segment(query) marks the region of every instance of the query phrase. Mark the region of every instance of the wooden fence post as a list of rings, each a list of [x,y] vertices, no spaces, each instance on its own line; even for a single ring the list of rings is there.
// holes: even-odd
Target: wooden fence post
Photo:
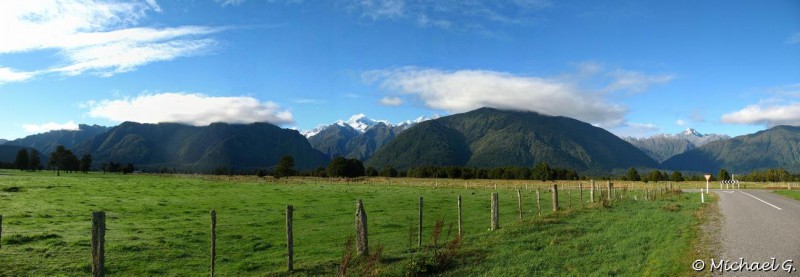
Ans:
[[[212,209],[210,213],[211,219],[211,247],[210,252],[211,250],[210,269],[210,276],[213,277],[215,272],[216,248],[216,213],[214,209]]]
[[[356,247],[358,255],[369,255],[368,240],[367,219],[367,215],[364,209],[363,204],[361,198],[357,202],[357,210],[355,215],[356,219]]]
[[[537,187],[536,192],[536,202],[538,215],[541,216],[542,210],[541,212],[540,197],[540,191]]]
[[[518,220],[521,221],[522,221],[523,217],[522,202],[520,190],[517,190],[518,202]]]
[[[92,265],[92,276],[104,276],[104,248],[105,224],[105,213],[102,211],[92,212],[92,238],[91,243]]]
[[[583,200],[583,190],[582,183],[579,183],[579,190],[580,206],[582,209],[584,205]]]
[[[595,184],[594,180],[591,180],[590,195],[591,203],[594,203]]]
[[[491,196],[491,226],[490,230],[494,231],[495,230],[499,229],[499,211],[498,194],[497,192],[493,192]]]
[[[611,202],[612,200],[612,188],[613,184],[609,181],[607,181],[608,190],[607,195],[608,201]]]
[[[424,197],[420,196],[419,201],[419,214],[418,233],[418,247],[422,247],[423,227],[423,198]]]
[[[286,214],[286,223],[287,245],[288,260],[287,263],[288,271],[290,274],[293,270],[293,205],[287,205]]]
[[[462,221],[462,202],[461,195],[458,195],[458,236],[461,237],[463,236]]]
[[[553,212],[559,211],[558,210],[558,193],[557,184],[553,184],[552,187],[552,208]]]

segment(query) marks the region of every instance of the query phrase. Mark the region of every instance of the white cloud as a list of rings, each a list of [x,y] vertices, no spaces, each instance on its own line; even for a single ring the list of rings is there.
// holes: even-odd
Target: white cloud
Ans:
[[[46,50],[57,50],[59,55],[64,60],[45,69],[35,70],[36,74],[55,72],[67,75],[75,75],[89,72],[107,76],[132,70],[140,66],[157,61],[167,61],[179,57],[193,56],[206,53],[217,44],[206,36],[224,29],[199,26],[184,26],[168,28],[137,27],[150,11],[162,12],[161,8],[155,0],[147,0],[143,2],[84,0],[65,1],[51,0],[41,1],[0,1],[0,27],[0,53],[5,55]]]
[[[51,122],[43,124],[23,124],[22,126],[25,132],[33,134],[38,133],[42,133],[54,130],[78,130],[80,126],[73,121],[68,121],[68,122],[61,124],[55,122]]]
[[[736,124],[759,125],[766,125],[770,127],[780,125],[800,125],[800,103],[794,102],[784,105],[772,104],[774,101],[762,101],[761,103],[747,106],[741,110],[730,113],[724,114],[721,119],[724,123]]]
[[[619,137],[645,138],[662,132],[662,129],[656,125],[651,123],[641,123],[629,122],[621,125],[609,130]]]
[[[302,98],[298,98],[293,100],[295,101],[293,102],[300,104],[324,104],[325,102],[324,100],[318,99]]]
[[[163,11],[156,1],[157,0],[146,0],[146,3],[155,11],[160,13],[163,12]]]
[[[131,121],[143,123],[175,122],[199,126],[204,126],[215,122],[238,123],[269,122],[277,125],[294,123],[292,114],[275,103],[271,102],[262,102],[252,97],[241,96],[233,97],[217,97],[194,93],[158,93],[141,95],[137,97],[114,100],[88,101],[85,105],[89,107],[88,116],[96,118],[104,118],[114,122]]]
[[[209,51],[216,45],[216,41],[209,39],[201,39],[199,40],[175,40],[164,42],[120,42],[74,49],[64,51],[64,55],[71,61],[70,65],[50,69],[55,72],[60,72],[65,75],[72,76],[79,75],[85,72],[92,72],[102,76],[108,76],[133,70],[139,66],[158,61],[168,61],[179,57],[194,56]]]
[[[800,32],[796,33],[795,33],[788,38],[787,37],[786,43],[789,44],[800,44]]]
[[[216,0],[214,1],[220,4],[220,5],[224,7],[229,6],[238,6],[245,2],[245,0]]]
[[[653,85],[666,83],[676,78],[675,76],[670,74],[653,75],[649,75],[639,72],[618,69],[607,74],[615,80],[603,91],[614,91],[625,90],[636,93],[646,91],[649,87]]]
[[[766,92],[774,95],[780,97],[800,97],[800,83],[791,84],[787,85],[774,87],[765,89]]]
[[[404,9],[405,5],[405,0],[359,0],[358,3],[362,9],[362,16],[367,16],[372,18],[373,20],[381,18],[397,18],[403,16],[405,11]]]
[[[344,5],[349,12],[358,14],[363,18],[368,18],[375,21],[380,20],[400,20],[414,23],[421,27],[434,27],[453,30],[464,31],[490,32],[486,27],[494,23],[506,24],[524,24],[536,20],[531,13],[553,6],[550,1],[544,0],[485,1],[438,1],[416,0],[343,0]]]
[[[379,100],[380,104],[388,106],[398,106],[402,104],[402,99],[401,99],[398,97],[385,96]]]
[[[0,85],[5,83],[18,82],[24,81],[34,77],[37,74],[34,72],[23,72],[17,71],[11,68],[4,67],[0,67]]]
[[[681,119],[679,119],[674,123],[679,126],[685,126],[689,124],[685,121]]]
[[[514,75],[502,72],[478,70],[444,71],[442,70],[407,67],[393,70],[382,70],[366,72],[362,76],[366,82],[379,82],[382,88],[418,97],[428,107],[456,113],[463,112],[486,106],[504,109],[534,111],[550,115],[566,116],[606,127],[618,126],[624,123],[628,108],[620,105],[609,103],[596,94],[588,93],[572,83],[552,79]]]

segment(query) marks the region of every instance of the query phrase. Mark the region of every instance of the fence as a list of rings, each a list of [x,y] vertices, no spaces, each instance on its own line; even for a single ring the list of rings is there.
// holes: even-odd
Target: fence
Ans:
[[[577,209],[591,206],[596,201],[604,205],[623,200],[656,200],[672,189],[666,184],[649,189],[630,189],[626,186],[615,187],[610,181],[600,185],[591,181],[548,186],[502,187],[491,186],[467,187],[456,195],[429,200],[426,204],[420,196],[416,206],[406,199],[403,212],[389,211],[380,203],[358,200],[355,208],[334,218],[324,214],[309,213],[305,207],[313,207],[312,201],[288,206],[283,209],[258,212],[228,209],[220,215],[215,208],[203,215],[196,210],[154,219],[138,214],[122,214],[100,211],[85,215],[48,216],[49,222],[65,228],[61,230],[36,231],[35,224],[25,221],[33,216],[0,217],[0,262],[9,266],[22,266],[34,272],[47,272],[51,269],[60,269],[67,273],[90,273],[94,276],[122,272],[147,275],[170,273],[159,263],[183,267],[184,272],[214,274],[221,270],[227,272],[272,271],[270,272],[299,270],[295,263],[306,261],[300,269],[310,273],[329,273],[327,266],[307,262],[316,259],[337,260],[341,255],[341,245],[350,237],[355,237],[358,254],[369,256],[370,240],[396,249],[394,253],[412,253],[426,246],[426,237],[436,220],[424,220],[423,216],[435,219],[443,216],[457,223],[457,236],[470,236],[517,222],[525,223],[522,218],[538,217],[565,209]],[[26,248],[26,242],[47,241],[45,249]],[[40,255],[45,259],[30,259],[31,264],[23,264],[13,255],[24,255],[26,259]],[[541,204],[551,201],[552,211],[542,211]],[[151,268],[133,269],[141,266],[141,260],[152,264]],[[417,223],[406,230],[403,221]],[[211,225],[199,224],[204,216]],[[416,239],[412,239],[412,229],[416,229]],[[248,255],[265,251],[266,255]],[[433,184],[432,188],[439,188],[441,184]],[[229,266],[237,260],[237,267]]]

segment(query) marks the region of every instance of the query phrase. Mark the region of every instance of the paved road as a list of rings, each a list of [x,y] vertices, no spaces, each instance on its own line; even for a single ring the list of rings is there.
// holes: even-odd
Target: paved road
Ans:
[[[713,190],[719,197],[719,208],[723,217],[722,238],[723,250],[720,257],[737,263],[742,257],[745,262],[770,262],[772,258],[776,259],[775,266],[779,267],[778,272],[749,271],[734,273],[725,273],[725,275],[740,276],[800,276],[800,201],[793,200],[764,190]],[[793,260],[792,266],[797,270],[789,274],[780,269],[785,260]]]

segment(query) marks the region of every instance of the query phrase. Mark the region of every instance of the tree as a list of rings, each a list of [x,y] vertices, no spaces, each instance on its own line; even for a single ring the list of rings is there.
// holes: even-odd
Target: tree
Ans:
[[[129,174],[134,172],[135,171],[135,167],[130,163],[127,163],[122,169],[123,174]]]
[[[380,175],[384,177],[397,177],[398,173],[392,166],[387,166],[382,170]]]
[[[328,177],[326,170],[326,168],[322,167],[317,167],[312,173],[313,176],[318,177]]]
[[[728,171],[727,170],[723,168],[724,169],[720,169],[717,176],[720,181],[727,180],[731,179],[730,178],[730,175]]]
[[[673,172],[670,177],[670,180],[676,182],[680,182],[684,181],[684,179],[681,173],[677,171],[673,171]]]
[[[365,170],[365,175],[368,176],[374,177],[379,175],[377,170],[373,167],[367,167]]]
[[[666,179],[661,173],[659,170],[652,170],[648,175],[648,181],[657,182]]]
[[[635,168],[629,168],[629,169],[626,176],[628,181],[641,181],[641,178],[638,172]]]
[[[109,171],[114,172],[120,172],[122,167],[120,163],[110,162],[109,165]]]
[[[20,171],[24,171],[29,169],[29,162],[30,164],[28,152],[26,149],[22,149],[18,151],[15,162],[16,168],[20,170]]]
[[[31,150],[30,154],[29,165],[29,170],[35,171],[36,170],[40,170],[42,166],[41,163],[41,157],[40,153],[36,150]]]
[[[346,159],[342,157],[335,157],[329,164],[326,171],[327,171],[327,175],[331,177],[345,177],[346,167]]]
[[[452,179],[461,178],[462,174],[462,168],[457,166],[451,166],[446,168],[447,177]]]
[[[64,170],[70,172],[76,172],[80,170],[80,159],[70,150],[66,150],[64,158]]]
[[[362,162],[359,160],[354,158],[352,159],[347,159],[346,162],[345,175],[348,177],[357,177],[364,176],[365,174],[365,169]]]
[[[57,176],[60,176],[60,172],[64,167],[67,157],[67,151],[63,145],[58,145],[55,151],[51,153],[49,164],[50,167],[55,167],[55,168],[57,172]]]
[[[274,177],[277,178],[293,176],[296,174],[294,158],[290,154],[282,157],[277,166],[274,173]]]
[[[366,175],[365,174],[365,169],[362,162],[357,159],[348,159],[341,157],[335,157],[328,166],[326,172],[329,177],[345,177],[352,178]]]
[[[550,168],[548,164],[542,162],[538,162],[535,166],[532,172],[531,177],[532,179],[544,181],[550,180],[554,180],[554,173],[552,169]]]
[[[80,160],[80,170],[84,173],[88,173],[89,170],[90,172],[92,162],[92,158],[91,154],[84,154]]]

